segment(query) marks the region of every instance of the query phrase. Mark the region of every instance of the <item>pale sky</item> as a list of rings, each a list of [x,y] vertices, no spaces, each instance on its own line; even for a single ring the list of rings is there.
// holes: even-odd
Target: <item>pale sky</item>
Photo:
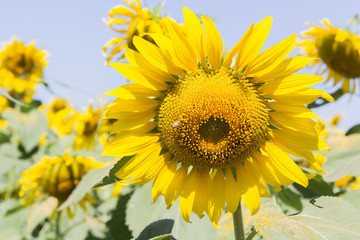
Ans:
[[[101,52],[103,45],[110,39],[119,35],[109,29],[102,20],[113,6],[123,4],[123,0],[66,0],[60,1],[38,0],[2,0],[0,11],[0,42],[9,41],[14,35],[28,43],[35,38],[38,46],[49,52],[49,65],[45,71],[45,78],[57,96],[67,97],[78,110],[88,105],[89,99],[96,103],[99,95],[125,83],[125,79],[114,70],[109,67],[104,66],[104,57]],[[168,0],[164,9],[164,13],[181,22],[183,21],[181,6],[187,6],[194,12],[216,18],[215,23],[228,49],[232,48],[252,22],[257,22],[267,16],[273,16],[274,20],[271,32],[264,46],[263,50],[275,44],[285,38],[295,33],[299,34],[308,28],[304,22],[318,24],[321,19],[328,18],[334,25],[342,27],[356,14],[360,4],[358,0],[335,1],[325,0],[280,1],[272,0],[252,1],[176,0]],[[360,96],[345,96],[338,102],[314,111],[325,121],[339,112],[345,116],[339,126],[345,130],[360,122],[360,111],[356,109],[360,104]],[[52,94],[43,87],[38,87],[35,97],[46,103],[50,100]],[[143,5],[149,7],[157,5],[160,1],[144,0]],[[331,93],[333,89],[319,85],[315,86]],[[289,56],[296,56],[299,49],[295,49]],[[314,73],[314,70],[305,69],[302,73]]]

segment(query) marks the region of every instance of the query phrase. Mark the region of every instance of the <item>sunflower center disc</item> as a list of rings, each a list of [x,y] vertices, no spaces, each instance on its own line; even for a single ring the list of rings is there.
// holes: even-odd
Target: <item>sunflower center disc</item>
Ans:
[[[320,38],[316,41],[316,45],[320,57],[331,69],[339,74],[348,78],[355,78],[360,77],[360,58],[358,50],[354,46],[352,42],[348,39],[341,41],[335,41],[335,35],[330,34]]]
[[[20,54],[16,55],[11,58],[7,59],[6,64],[9,70],[14,73],[14,74],[19,75],[25,74],[30,72],[34,65],[32,59],[31,59],[27,56],[24,54]]]
[[[164,97],[158,113],[158,123],[161,139],[177,159],[185,163],[200,167],[229,167],[245,160],[265,142],[268,129],[268,115],[264,101],[253,85],[247,80],[229,70],[222,69],[218,70],[201,70],[197,72],[189,73],[177,81]]]

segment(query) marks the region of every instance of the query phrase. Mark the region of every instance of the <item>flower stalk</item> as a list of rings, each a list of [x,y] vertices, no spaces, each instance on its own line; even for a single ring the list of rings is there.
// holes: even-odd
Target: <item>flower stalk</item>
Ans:
[[[233,222],[234,226],[235,240],[245,240],[245,235],[243,222],[241,206],[241,197],[240,200],[239,205],[237,209],[233,214]]]

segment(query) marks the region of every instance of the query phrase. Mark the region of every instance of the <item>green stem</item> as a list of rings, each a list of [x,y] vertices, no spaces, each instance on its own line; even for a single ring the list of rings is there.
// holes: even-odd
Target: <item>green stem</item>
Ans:
[[[55,225],[55,232],[56,236],[55,239],[58,240],[62,239],[61,233],[60,230],[60,217],[61,213],[60,215],[61,212],[57,212],[56,214]]]
[[[243,221],[241,207],[241,197],[240,200],[238,208],[233,214],[233,222],[234,226],[235,240],[245,240],[245,235]]]

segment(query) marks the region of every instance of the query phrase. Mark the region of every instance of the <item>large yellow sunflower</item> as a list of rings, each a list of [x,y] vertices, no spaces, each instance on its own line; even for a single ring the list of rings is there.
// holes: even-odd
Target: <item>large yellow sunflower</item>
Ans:
[[[164,31],[164,27],[161,23],[161,20],[159,16],[155,16],[146,8],[142,8],[141,4],[141,0],[125,0],[125,3],[129,6],[127,7],[122,5],[112,8],[109,13],[109,18],[106,22],[109,27],[113,30],[121,34],[121,37],[117,37],[112,39],[107,43],[105,45],[103,49],[105,55],[108,47],[112,47],[111,51],[107,57],[107,65],[113,57],[113,56],[120,53],[119,59],[124,58],[124,51],[126,48],[130,48],[136,51],[136,47],[133,43],[133,36],[142,36],[145,40],[153,41],[150,37],[143,34],[150,33],[161,33]]]
[[[240,41],[225,55],[220,34],[210,18],[202,16],[202,25],[195,14],[184,6],[185,36],[176,24],[169,19],[164,20],[169,31],[169,38],[159,34],[151,34],[157,45],[135,36],[133,40],[138,52],[127,48],[126,58],[130,64],[118,63],[110,64],[124,76],[135,83],[122,86],[105,93],[118,98],[104,111],[104,117],[118,119],[111,131],[117,134],[111,143],[104,149],[103,155],[120,156],[133,156],[116,174],[122,184],[143,184],[154,179],[153,186],[153,196],[154,202],[162,194],[169,208],[180,195],[180,210],[184,219],[190,222],[190,212],[194,212],[201,218],[205,211],[215,226],[218,221],[226,203],[228,212],[235,212],[239,204],[240,197],[254,215],[260,207],[260,197],[268,196],[266,183],[278,188],[282,185],[288,185],[294,182],[306,187],[309,180],[288,154],[307,158],[317,172],[323,172],[313,155],[312,151],[328,149],[326,142],[321,138],[317,129],[318,117],[303,105],[310,103],[320,96],[332,101],[331,96],[320,90],[306,88],[321,81],[323,77],[303,74],[291,75],[313,61],[308,57],[294,57],[283,60],[295,46],[296,35],[291,36],[259,54],[272,25],[272,17],[267,17],[255,25],[251,25]]]
[[[38,163],[22,173],[20,177],[19,184],[21,184],[21,189],[19,194],[21,198],[22,203],[26,205],[39,201],[41,201],[50,196],[56,198],[59,206],[66,200],[85,174],[89,171],[104,166],[104,163],[94,161],[93,159],[79,156],[70,156],[67,151],[64,155],[65,156],[51,157],[44,156]],[[88,192],[79,203],[80,207],[86,210],[86,202],[94,203],[95,201]],[[73,212],[69,206],[66,210],[70,218],[73,216]]]
[[[330,24],[329,20],[325,19],[321,21],[325,26],[325,27],[310,25],[312,28],[301,34],[306,38],[297,46],[305,48],[302,50],[310,57],[321,58],[321,73],[327,72],[327,78],[325,82],[329,82],[333,78],[333,86],[340,84],[343,91],[345,93],[349,92],[354,93],[356,88],[356,81],[354,80],[360,78],[360,37],[357,35],[333,26]]]
[[[29,102],[34,92],[34,87],[41,79],[43,75],[43,68],[47,66],[46,53],[42,50],[35,47],[35,42],[33,41],[27,46],[22,42],[15,39],[12,42],[5,44],[3,49],[0,50],[0,86],[6,89],[13,97]]]

